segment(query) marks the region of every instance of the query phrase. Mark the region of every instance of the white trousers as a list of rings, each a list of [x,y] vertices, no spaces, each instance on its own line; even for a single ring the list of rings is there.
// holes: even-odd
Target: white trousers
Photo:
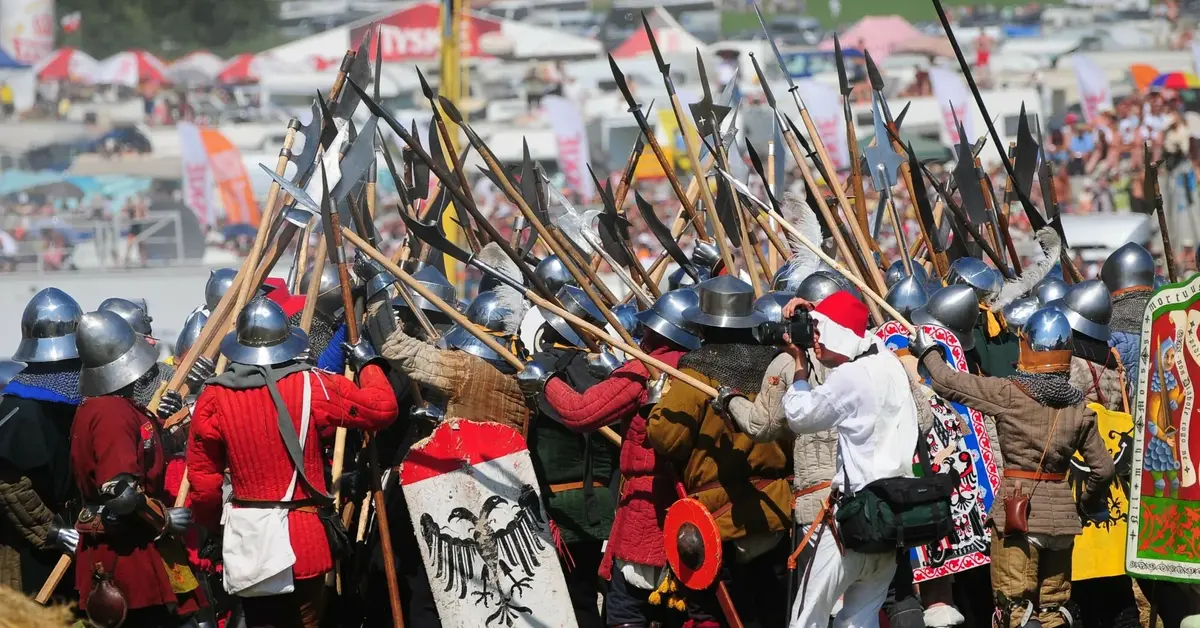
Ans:
[[[896,566],[895,553],[879,554],[863,554],[848,549],[842,555],[830,529],[814,532],[814,538],[820,537],[807,581],[802,583],[792,608],[789,628],[828,628],[830,615],[840,597],[843,603],[833,623],[833,628],[879,628],[878,614],[885,600]]]

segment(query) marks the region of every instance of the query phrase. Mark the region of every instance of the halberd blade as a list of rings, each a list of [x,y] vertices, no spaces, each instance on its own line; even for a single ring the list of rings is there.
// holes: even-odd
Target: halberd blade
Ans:
[[[294,183],[277,174],[271,169],[264,164],[260,163],[260,167],[275,181],[286,194],[291,196],[296,205],[314,212],[318,212],[321,206],[303,189]]]
[[[332,192],[332,199],[335,204],[339,204],[348,197],[352,189],[362,178],[370,167],[375,161],[374,138],[378,122],[378,117],[371,116],[360,135],[356,139],[345,153],[339,163],[341,175]]]
[[[661,222],[655,214],[653,207],[635,190],[635,203],[648,228],[671,258],[691,277],[694,282],[698,283],[700,278],[691,260],[682,250],[668,227]]]
[[[1027,195],[1031,193],[1034,177],[1037,169],[1039,152],[1038,145],[1032,135],[1024,103],[1022,103],[1018,126],[1016,147],[1013,161],[1016,178],[1014,183],[1023,194]]]
[[[597,218],[598,231],[604,251],[620,265],[627,268],[636,262],[630,257],[628,249],[630,222],[616,210],[609,186],[601,184],[595,173],[589,164],[588,170],[602,200],[604,209]]]
[[[778,214],[782,215],[779,203],[767,183],[768,180],[760,158],[749,139],[747,138],[745,145],[753,167],[763,183],[766,194],[773,210]]]
[[[409,148],[405,154],[410,162],[408,166],[412,174],[413,182],[412,188],[410,192],[412,200],[421,199],[427,199],[429,191],[429,177],[430,171],[429,166],[419,159],[417,159],[415,152]],[[411,123],[411,136],[418,146],[420,146],[420,137],[417,131],[416,122],[414,119]]]
[[[885,87],[882,76],[874,62],[869,51],[864,49],[864,55],[869,81],[873,91],[882,92]]]
[[[365,33],[347,75],[348,79],[363,88],[371,87],[373,77],[369,54],[372,33],[369,28]],[[343,89],[334,108],[335,116],[340,119],[347,120],[351,118],[361,100],[356,91]]]
[[[332,263],[336,265],[339,259],[338,252],[337,237],[333,215],[333,202],[330,195],[324,163],[322,160],[320,166],[322,185],[322,199],[320,208],[322,221],[322,229],[326,240],[327,252]]]
[[[673,85],[670,75],[670,65],[665,62],[657,43],[653,29],[650,25],[644,12],[642,12],[641,17],[645,31],[647,35],[652,52],[659,70],[666,80],[668,91],[673,91]]]
[[[926,185],[921,173],[920,165],[915,155],[915,151],[910,143],[908,147],[908,162],[913,178],[915,201],[918,211],[918,215],[930,240],[930,244],[935,252],[943,253],[946,249],[946,242],[942,239],[941,234],[934,216],[932,206],[927,194]]]
[[[975,226],[982,226],[989,222],[983,194],[970,145],[967,142],[965,130],[955,114],[955,121],[959,136],[959,141],[955,147],[955,152],[957,161],[953,173],[953,177],[957,183],[963,206],[971,223]]]
[[[314,163],[319,146],[322,126],[322,117],[320,105],[314,98],[311,108],[311,115],[310,122],[299,129],[299,133],[303,139],[303,146],[299,154],[289,154],[289,159],[296,165],[298,174],[297,183],[302,183],[299,179],[299,175],[310,170]]]
[[[769,107],[774,112],[777,107],[777,103],[765,75],[755,57],[754,52],[749,54],[759,82],[759,86],[762,88]]]
[[[735,248],[741,248],[742,242],[738,216],[733,191],[730,187],[728,182],[721,178],[716,179],[717,187],[717,192],[713,201],[717,204],[716,211],[719,220],[726,235]]]

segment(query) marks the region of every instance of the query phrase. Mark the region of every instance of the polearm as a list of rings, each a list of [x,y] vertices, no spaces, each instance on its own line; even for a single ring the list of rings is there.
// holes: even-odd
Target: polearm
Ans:
[[[869,233],[868,212],[862,175],[861,158],[850,98],[852,92],[845,66],[845,62],[839,38],[835,32],[834,41],[835,60],[838,75],[840,92],[842,97],[843,113],[851,162],[850,188],[854,195],[854,202],[855,210],[861,229],[864,233]],[[869,243],[873,251],[882,257],[882,250],[872,238]],[[887,264],[886,259],[882,263]]]
[[[646,143],[642,135],[638,135],[625,167],[623,171],[621,179],[614,195],[614,203],[617,209],[621,210],[623,206],[635,175],[636,167],[643,153]]]
[[[670,75],[669,64],[666,64],[660,52],[652,29],[644,13],[642,17],[643,25],[667,92],[683,141],[693,175],[697,179],[701,179],[702,175],[698,148],[695,139],[690,132],[691,126],[680,102]],[[723,261],[729,272],[734,273],[736,268],[724,228],[718,217],[716,203],[709,185],[700,185],[701,197],[704,201],[706,214]],[[625,85],[624,75],[614,69],[614,76],[620,86]],[[620,88],[623,93],[628,92],[628,86]]]
[[[1150,142],[1144,142],[1144,158],[1145,168],[1143,186],[1143,198],[1153,198],[1154,209],[1157,215],[1163,246],[1163,251],[1169,280],[1172,284],[1179,280],[1177,267],[1171,241],[1168,221],[1165,215],[1163,198],[1158,183],[1158,163],[1151,161]]]
[[[1016,276],[1022,276],[1023,271],[1019,256],[1012,238],[1008,216],[1014,183],[1014,179],[1007,179],[1005,187],[1004,202],[1002,206],[996,210],[995,214],[1000,230],[1000,235],[1008,252],[1009,256],[1013,261],[1012,268]],[[1015,152],[1016,142],[1011,142],[1009,149],[1011,154]]]
[[[418,67],[417,72],[422,92],[425,97],[429,102],[432,112],[432,116],[442,141],[443,150],[448,151],[453,160],[455,145],[439,109],[436,96]],[[470,186],[462,163],[455,161],[453,169],[465,196],[472,206],[476,206]],[[473,252],[479,250],[481,244],[476,237],[473,227],[464,226],[463,232]],[[378,92],[374,96],[378,102]]]

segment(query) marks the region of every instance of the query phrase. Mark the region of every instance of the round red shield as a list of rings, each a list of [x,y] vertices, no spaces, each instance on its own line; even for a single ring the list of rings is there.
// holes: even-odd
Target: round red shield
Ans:
[[[684,498],[675,502],[667,511],[664,527],[664,544],[668,562],[682,585],[693,590],[703,590],[709,588],[716,580],[720,572],[722,557],[721,537],[715,520],[706,508],[699,501],[689,498]]]

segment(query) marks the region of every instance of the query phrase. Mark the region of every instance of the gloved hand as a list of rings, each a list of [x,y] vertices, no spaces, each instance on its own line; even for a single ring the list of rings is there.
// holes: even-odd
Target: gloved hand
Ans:
[[[341,497],[349,499],[354,502],[360,502],[366,494],[368,483],[368,479],[362,471],[354,469],[344,471],[339,479],[340,491]]]
[[[428,403],[420,405],[414,405],[410,411],[410,418],[414,420],[427,421],[435,424],[439,424],[445,419],[445,413],[441,408]]]
[[[341,345],[345,351],[347,360],[352,369],[356,372],[360,372],[367,364],[380,359],[371,343],[364,338],[360,338],[356,344],[351,344],[344,342]]]
[[[165,532],[174,536],[181,536],[191,526],[193,519],[191,509],[186,507],[173,508],[166,509],[166,521]]]
[[[48,542],[66,554],[74,556],[77,550],[80,537],[79,532],[72,528],[66,527],[60,518],[56,516],[50,526],[47,538]]]
[[[591,354],[587,356],[588,370],[589,374],[598,379],[604,379],[610,376],[612,372],[619,368],[622,364],[621,360],[613,353],[607,345],[602,345],[600,353]]]
[[[378,262],[362,254],[361,251],[356,251],[352,267],[353,272],[364,284],[369,282],[371,278],[383,272],[388,272]]]
[[[193,393],[198,393],[201,385],[215,374],[215,363],[210,359],[204,356],[199,356],[196,360],[186,376],[186,382]]]
[[[1093,522],[1097,524],[1102,524],[1108,522],[1111,517],[1110,512],[1106,510],[1087,514],[1088,518]]]
[[[649,381],[647,387],[647,397],[646,401],[642,407],[651,407],[657,404],[660,400],[666,386],[667,380],[667,373],[661,373],[658,378]]]
[[[938,343],[928,334],[924,330],[918,329],[910,342],[910,353],[919,360],[926,354],[936,349],[940,349]]]
[[[718,388],[718,394],[717,398],[710,401],[715,412],[724,419],[729,419],[729,405],[732,399],[739,397],[745,398],[744,396],[728,386],[722,386]]]
[[[526,364],[525,369],[516,375],[517,381],[528,403],[535,403],[542,393],[549,379],[554,376],[555,372],[549,369],[544,365],[535,360]]]
[[[172,390],[166,390],[160,397],[156,412],[157,416],[164,421],[178,412],[183,408],[184,402],[182,395],[178,391]]]
[[[293,360],[297,362],[302,362],[315,365],[315,360],[312,359],[311,351],[311,347],[306,345],[305,347]]]

